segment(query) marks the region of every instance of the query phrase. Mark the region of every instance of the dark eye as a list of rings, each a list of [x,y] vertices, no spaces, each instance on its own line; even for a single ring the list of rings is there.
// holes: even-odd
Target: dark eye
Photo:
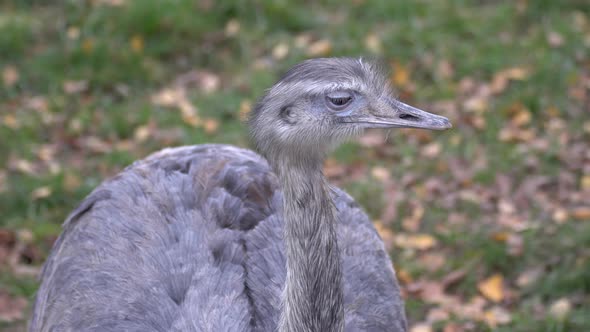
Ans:
[[[352,99],[353,99],[351,94],[339,92],[340,93],[334,93],[326,96],[327,101],[329,107],[335,110],[341,110],[343,109],[351,103]]]
[[[337,98],[330,98],[330,102],[335,105],[338,106],[343,106],[347,104],[352,98],[350,97],[339,97]]]

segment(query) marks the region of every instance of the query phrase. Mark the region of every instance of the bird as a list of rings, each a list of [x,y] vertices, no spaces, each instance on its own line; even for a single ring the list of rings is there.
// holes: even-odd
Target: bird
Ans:
[[[165,148],[131,164],[120,173],[102,183],[70,213],[43,267],[29,326],[30,331],[254,331],[307,332],[366,331],[407,331],[407,321],[401,292],[391,260],[378,233],[363,209],[344,191],[330,184],[321,172],[324,159],[341,143],[354,138],[371,128],[416,128],[442,130],[452,127],[448,119],[405,104],[395,97],[382,64],[362,58],[316,58],[306,60],[292,67],[268,90],[253,108],[247,121],[252,144],[257,152],[230,145],[208,144]]]

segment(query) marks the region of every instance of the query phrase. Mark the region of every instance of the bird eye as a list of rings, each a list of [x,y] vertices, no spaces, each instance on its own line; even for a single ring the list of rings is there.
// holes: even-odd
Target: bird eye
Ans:
[[[326,98],[331,109],[337,110],[341,110],[345,108],[345,107],[349,105],[353,98],[352,97],[349,93],[333,93],[335,94],[327,95]]]

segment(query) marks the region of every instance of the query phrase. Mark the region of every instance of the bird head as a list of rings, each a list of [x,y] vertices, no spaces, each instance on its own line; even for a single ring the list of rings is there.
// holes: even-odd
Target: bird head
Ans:
[[[297,160],[306,161],[310,158],[322,158],[332,149],[345,140],[356,136],[370,128],[416,128],[438,130],[451,129],[451,124],[447,118],[424,111],[406,104],[395,98],[386,75],[376,63],[354,58],[319,58],[305,61],[291,68],[275,85],[270,88],[252,112],[249,123],[251,135],[257,148],[267,159],[293,157]]]

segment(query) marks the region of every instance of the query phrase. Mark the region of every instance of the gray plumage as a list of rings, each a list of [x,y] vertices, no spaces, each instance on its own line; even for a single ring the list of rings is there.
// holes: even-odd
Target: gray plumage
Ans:
[[[263,97],[253,112],[250,124],[254,144],[265,159],[251,151],[224,145],[203,145],[165,149],[131,165],[118,175],[100,185],[70,215],[43,269],[29,331],[399,331],[407,330],[402,298],[390,260],[377,233],[365,213],[346,193],[327,184],[321,172],[322,159],[338,143],[371,127],[415,127],[435,129],[449,128],[448,120],[411,107],[391,98],[384,76],[374,65],[357,59],[314,59],[296,66]]]

